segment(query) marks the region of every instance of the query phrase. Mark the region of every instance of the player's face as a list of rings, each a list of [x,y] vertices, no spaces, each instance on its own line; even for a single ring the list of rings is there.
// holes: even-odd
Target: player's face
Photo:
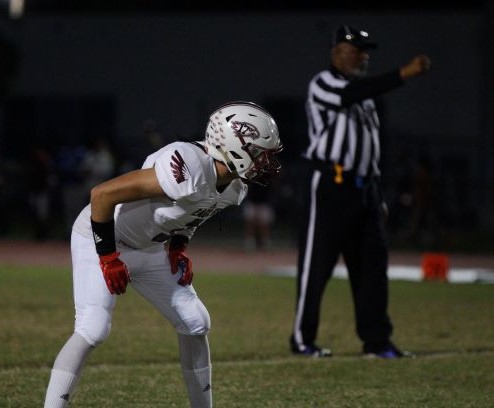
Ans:
[[[351,44],[345,43],[340,43],[333,48],[332,53],[332,63],[341,73],[348,77],[361,77],[366,75],[368,66],[369,55],[366,51]]]

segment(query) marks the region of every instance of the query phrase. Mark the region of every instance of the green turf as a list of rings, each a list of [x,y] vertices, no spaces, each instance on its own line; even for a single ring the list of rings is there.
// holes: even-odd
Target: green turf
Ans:
[[[336,356],[321,361],[293,356],[288,353],[288,340],[293,316],[295,287],[295,279],[242,275],[217,275],[198,271],[195,275],[195,287],[213,317],[210,337],[213,365],[213,388],[216,407],[280,408],[335,407],[494,407],[494,286],[475,284],[420,283],[392,281],[390,310],[395,326],[395,340],[398,345],[417,352],[417,359],[396,361],[366,360],[359,356],[361,346],[354,333],[352,304],[347,280],[333,280],[327,289],[318,341],[323,345],[333,347]],[[73,309],[70,270],[61,268],[28,268],[0,265],[0,407],[41,407],[51,365],[58,351],[72,331]],[[178,361],[176,337],[170,325],[149,305],[131,289],[126,295],[119,297],[110,338],[90,357],[77,391],[72,400],[71,407],[187,407],[185,392]]]

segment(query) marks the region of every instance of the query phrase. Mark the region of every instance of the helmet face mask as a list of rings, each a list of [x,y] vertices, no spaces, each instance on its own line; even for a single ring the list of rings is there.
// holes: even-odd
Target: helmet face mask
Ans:
[[[269,183],[270,179],[280,174],[281,169],[281,165],[277,159],[273,156],[281,151],[281,148],[276,150],[268,150],[255,145],[246,146],[246,149],[251,157],[252,162],[249,168],[245,173],[245,178],[242,179],[247,183],[252,182],[263,185],[267,185]]]
[[[219,108],[210,116],[206,131],[205,144],[209,155],[226,165],[230,172],[235,173],[246,183],[252,182],[264,185],[268,183],[270,178],[280,173],[281,166],[273,156],[281,151],[282,147],[277,126],[270,114],[261,107],[251,102],[238,101],[230,103]]]

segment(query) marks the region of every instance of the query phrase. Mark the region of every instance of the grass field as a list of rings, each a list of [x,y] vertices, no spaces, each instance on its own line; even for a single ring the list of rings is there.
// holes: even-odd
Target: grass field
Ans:
[[[212,318],[210,337],[213,365],[213,385],[215,406],[221,408],[244,407],[248,408],[409,407],[494,407],[494,285],[391,282],[391,313],[395,326],[395,343],[416,353],[417,358],[396,361],[368,360],[359,356],[361,346],[354,333],[352,309],[347,281],[333,280],[327,290],[319,336],[320,345],[331,346],[335,354],[333,358],[318,361],[288,354],[288,340],[293,316],[295,283],[292,278],[202,273],[198,270],[195,277],[195,287],[209,310]],[[72,331],[73,314],[70,271],[66,268],[0,266],[0,407],[29,408],[42,406],[51,365],[58,351]],[[145,302],[131,289],[119,299],[110,338],[91,355],[78,388],[72,400],[71,407],[187,407],[185,389],[182,382],[174,330]]]

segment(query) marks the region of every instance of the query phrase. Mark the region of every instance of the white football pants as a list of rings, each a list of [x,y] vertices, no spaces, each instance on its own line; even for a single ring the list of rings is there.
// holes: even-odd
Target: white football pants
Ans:
[[[120,246],[116,249],[120,252],[120,259],[127,265],[131,278],[131,286],[154,306],[173,326],[179,334],[190,335],[206,335],[210,328],[210,317],[206,308],[198,297],[192,285],[182,286],[178,284],[179,274],[171,275],[167,253],[161,244],[149,250],[136,250]],[[79,334],[90,344],[94,346],[104,341],[110,333],[112,313],[116,303],[117,295],[111,295],[104,281],[93,239],[85,237],[73,231],[71,243],[73,270],[74,299],[76,312],[75,332]]]

